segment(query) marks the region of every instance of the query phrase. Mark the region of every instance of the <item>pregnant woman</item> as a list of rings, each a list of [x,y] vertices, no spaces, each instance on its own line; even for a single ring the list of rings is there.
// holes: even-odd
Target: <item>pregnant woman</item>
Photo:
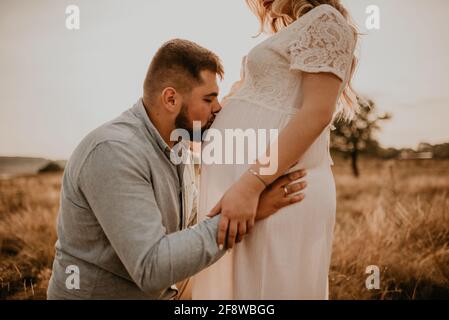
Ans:
[[[272,141],[269,150],[278,150],[274,160],[270,151],[270,163],[277,163],[277,171],[266,175],[261,172],[261,158],[255,164],[233,165],[208,164],[202,167],[199,212],[210,212],[209,216],[221,213],[221,219],[218,243],[230,249],[222,259],[194,277],[192,287],[192,299],[328,299],[328,276],[336,209],[335,185],[331,169],[332,162],[329,151],[329,142],[331,122],[336,115],[347,117],[354,113],[356,103],[349,84],[355,68],[356,61],[354,55],[357,39],[357,33],[350,23],[348,13],[338,0],[247,0],[250,7],[260,20],[262,31],[270,32],[271,36],[251,50],[244,60],[241,79],[211,128],[223,132],[227,129],[280,129],[278,139]],[[303,202],[281,209],[279,213],[254,225],[254,219],[259,196],[266,186],[292,167],[308,169],[308,185]],[[199,216],[200,220],[208,217]]]

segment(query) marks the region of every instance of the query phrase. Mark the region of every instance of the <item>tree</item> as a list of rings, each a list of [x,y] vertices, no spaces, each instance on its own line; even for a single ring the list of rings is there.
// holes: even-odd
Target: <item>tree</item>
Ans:
[[[443,144],[439,144],[432,147],[432,151],[434,155],[435,158],[442,159],[448,159],[449,157],[449,143],[445,143]]]
[[[46,173],[55,172],[59,172],[63,171],[63,169],[61,165],[55,162],[51,161],[49,161],[49,162],[38,170],[38,173]]]
[[[366,100],[360,97],[357,98],[359,110],[351,121],[340,119],[334,123],[335,129],[331,134],[331,148],[340,152],[350,155],[353,174],[357,177],[361,174],[358,165],[359,154],[363,152],[371,154],[376,154],[381,149],[378,142],[374,139],[373,134],[380,129],[379,121],[391,119],[391,115],[386,113],[386,114],[379,115],[375,108],[375,103],[371,100]]]

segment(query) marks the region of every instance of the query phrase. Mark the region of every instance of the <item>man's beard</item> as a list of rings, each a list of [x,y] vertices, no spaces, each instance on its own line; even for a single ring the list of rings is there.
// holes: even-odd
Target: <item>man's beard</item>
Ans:
[[[175,125],[177,129],[182,129],[187,131],[189,135],[190,139],[190,141],[194,141],[201,142],[202,140],[202,133],[211,127],[212,124],[215,117],[211,120],[206,123],[199,131],[194,129],[193,126],[193,121],[189,121],[187,113],[187,108],[188,108],[186,104],[183,104],[180,111],[179,115],[176,117],[175,121]]]

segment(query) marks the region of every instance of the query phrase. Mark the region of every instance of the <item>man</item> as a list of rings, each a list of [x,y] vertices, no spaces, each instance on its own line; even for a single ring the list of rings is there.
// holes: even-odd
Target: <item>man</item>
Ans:
[[[172,299],[177,293],[174,284],[188,278],[218,260],[226,252],[216,244],[219,215],[185,229],[189,213],[182,208],[190,182],[182,181],[185,164],[175,165],[170,159],[175,143],[170,140],[170,134],[176,129],[193,130],[193,121],[199,121],[204,129],[209,128],[221,107],[217,100],[218,94],[217,75],[222,77],[223,69],[218,57],[211,52],[191,42],[183,40],[172,40],[161,47],[153,59],[145,80],[143,97],[130,109],[114,120],[94,130],[80,143],[69,160],[63,178],[55,258],[48,291],[48,299]],[[304,174],[297,171],[296,176],[290,175],[277,180],[261,197],[257,219],[263,219],[287,204],[301,201],[297,198],[286,197],[282,187]],[[303,184],[297,183],[289,186],[288,193],[295,193],[303,188]]]

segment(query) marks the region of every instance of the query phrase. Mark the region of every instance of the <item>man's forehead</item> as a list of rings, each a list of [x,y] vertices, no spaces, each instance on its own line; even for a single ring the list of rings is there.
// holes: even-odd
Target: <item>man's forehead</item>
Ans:
[[[203,70],[200,74],[203,83],[199,85],[196,89],[198,89],[202,91],[207,91],[208,93],[206,94],[211,94],[215,93],[218,94],[219,90],[217,79],[218,75],[215,73],[208,70]]]

